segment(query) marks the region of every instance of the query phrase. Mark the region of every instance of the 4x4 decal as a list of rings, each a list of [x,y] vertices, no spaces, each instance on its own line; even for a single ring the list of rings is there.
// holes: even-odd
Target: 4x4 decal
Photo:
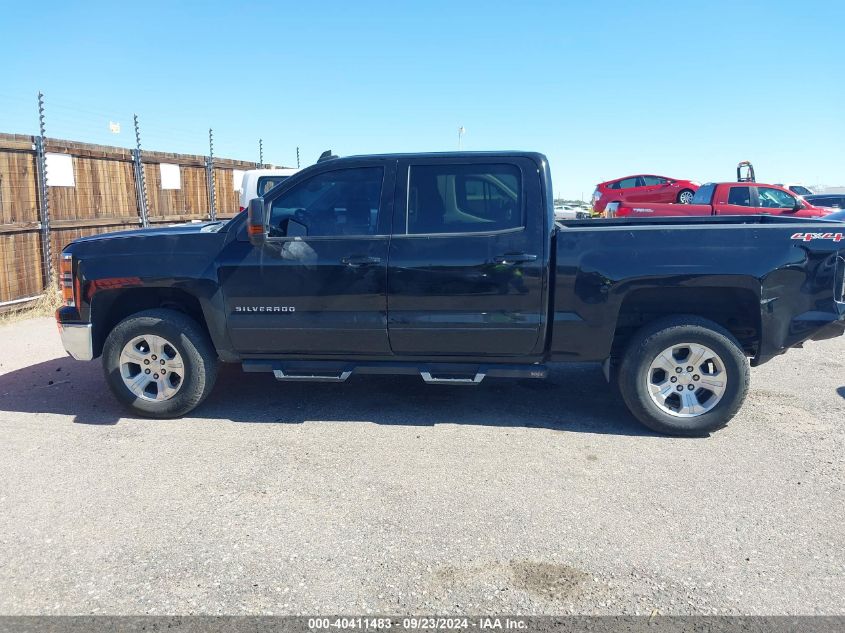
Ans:
[[[837,243],[845,240],[845,234],[837,232],[838,233],[807,233],[799,232],[792,235],[791,239],[795,240],[799,240],[807,242],[815,240],[832,240]]]

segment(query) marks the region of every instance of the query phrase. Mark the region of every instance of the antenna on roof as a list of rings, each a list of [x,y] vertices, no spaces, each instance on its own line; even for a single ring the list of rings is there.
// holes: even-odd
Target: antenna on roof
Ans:
[[[338,158],[338,156],[333,154],[331,150],[326,150],[318,157],[317,163],[323,162],[329,160]]]

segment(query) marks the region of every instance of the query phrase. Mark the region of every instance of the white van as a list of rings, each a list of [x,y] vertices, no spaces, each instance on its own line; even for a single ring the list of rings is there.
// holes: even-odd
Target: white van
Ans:
[[[239,210],[244,211],[248,206],[250,200],[254,198],[263,196],[274,187],[299,171],[299,169],[293,168],[265,168],[249,170],[244,172],[240,192]]]

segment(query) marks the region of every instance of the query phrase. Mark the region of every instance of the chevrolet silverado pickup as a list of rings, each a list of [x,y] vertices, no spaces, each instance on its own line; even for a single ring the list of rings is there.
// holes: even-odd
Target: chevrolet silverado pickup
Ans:
[[[271,372],[278,380],[342,382],[355,373],[414,373],[430,384],[476,385],[486,378],[544,378],[552,363],[599,362],[635,417],[657,432],[699,436],[723,427],[740,409],[749,385],[750,369],[806,341],[842,335],[845,326],[845,223],[763,216],[555,222],[549,164],[542,154],[521,152],[380,155],[326,159],[295,174],[230,221],[128,231],[78,239],[63,249],[61,263],[64,305],[55,314],[66,350],[78,360],[101,358],[106,381],[116,398],[137,414],[161,418],[182,416],[200,404],[213,387],[219,362],[240,363],[246,372]]]
[[[608,206],[605,213],[607,217],[687,216],[768,214],[775,215],[790,215],[794,217],[817,218],[828,214],[832,210],[816,206],[780,186],[762,184],[751,182],[730,182],[728,183],[708,183],[700,187],[693,197],[690,204],[626,203]]]

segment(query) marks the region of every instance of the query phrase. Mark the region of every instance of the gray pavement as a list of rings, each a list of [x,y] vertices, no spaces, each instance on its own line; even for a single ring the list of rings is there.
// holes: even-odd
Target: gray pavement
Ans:
[[[239,367],[224,368],[212,397],[188,418],[172,421],[137,420],[120,409],[105,387],[98,361],[80,364],[64,355],[51,319],[35,319],[0,328],[0,614],[287,614],[348,613],[845,614],[845,431],[845,339],[810,344],[753,371],[753,387],[744,409],[728,428],[702,440],[655,436],[636,423],[608,388],[597,367],[577,365],[554,371],[548,381],[486,381],[478,388],[427,386],[414,377],[354,377],[344,385],[278,384],[270,376],[241,374]]]

